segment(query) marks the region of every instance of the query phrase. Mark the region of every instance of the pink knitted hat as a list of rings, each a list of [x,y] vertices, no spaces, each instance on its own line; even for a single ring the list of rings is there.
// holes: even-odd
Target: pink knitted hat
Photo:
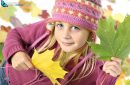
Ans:
[[[101,16],[101,1],[99,0],[56,0],[52,14],[52,18],[48,20],[48,22],[52,22],[59,21],[67,22],[71,24],[85,28],[89,30],[94,30],[98,27],[97,26],[98,21]]]

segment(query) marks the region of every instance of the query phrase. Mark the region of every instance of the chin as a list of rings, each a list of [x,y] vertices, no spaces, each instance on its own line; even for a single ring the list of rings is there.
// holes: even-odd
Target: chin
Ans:
[[[65,50],[63,49],[64,52],[73,52],[70,50]]]
[[[72,52],[76,50],[72,49],[68,48],[69,49],[65,48],[63,48],[61,49],[65,52]]]

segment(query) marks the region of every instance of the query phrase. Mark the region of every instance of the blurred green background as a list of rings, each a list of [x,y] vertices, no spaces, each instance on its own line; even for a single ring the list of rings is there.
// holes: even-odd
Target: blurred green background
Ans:
[[[0,44],[0,63],[2,61],[3,57],[2,52],[3,44]]]

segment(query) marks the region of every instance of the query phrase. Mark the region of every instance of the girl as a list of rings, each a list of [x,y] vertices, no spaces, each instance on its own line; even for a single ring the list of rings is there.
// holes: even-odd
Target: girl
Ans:
[[[87,41],[95,41],[95,35],[94,31],[95,31],[97,27],[97,23],[101,15],[100,8],[101,8],[101,4],[100,0],[56,0],[52,15],[52,18],[32,24],[22,28],[14,29],[9,33],[4,46],[3,53],[5,57],[6,61],[6,67],[5,74],[6,72],[6,77],[10,77],[8,83],[11,85],[52,85],[51,81],[42,73],[38,70],[35,71],[33,65],[31,61],[31,57],[33,53],[33,49],[30,48],[36,48],[39,53],[43,53],[47,50],[55,49],[55,53],[53,57],[53,61],[60,60],[60,66],[65,70],[69,72],[67,73],[64,80],[58,79],[58,80],[61,84],[62,85],[114,85],[118,76],[120,75],[121,71],[121,60],[113,57],[111,61],[104,62],[96,59],[96,56],[92,53],[90,48],[87,43]]]

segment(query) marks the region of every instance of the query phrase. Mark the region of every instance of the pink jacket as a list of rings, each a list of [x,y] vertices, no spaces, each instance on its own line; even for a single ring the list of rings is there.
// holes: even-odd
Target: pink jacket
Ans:
[[[39,37],[45,34],[47,30],[46,29],[46,21],[41,21],[33,24],[31,24],[22,28],[17,27],[17,28],[10,31],[7,37],[6,41],[4,45],[3,52],[3,54],[7,62],[6,67],[6,75],[10,77],[9,78],[10,85],[52,85],[51,81],[39,71],[37,70],[19,71],[17,71],[11,67],[11,63],[10,60],[13,54],[19,51],[22,51],[27,52],[31,57],[33,53],[32,49],[30,53],[28,53],[28,51],[29,46],[33,44]],[[94,70],[91,74],[91,75],[85,77],[79,80],[73,81],[68,84],[69,85],[115,85],[115,83],[117,78],[111,76],[102,71],[102,69],[103,63],[100,61],[96,61],[96,65]],[[42,45],[46,40],[48,36],[45,36],[41,41],[43,42],[39,42],[35,47],[36,48]],[[55,49],[55,45],[54,48],[52,49]]]

